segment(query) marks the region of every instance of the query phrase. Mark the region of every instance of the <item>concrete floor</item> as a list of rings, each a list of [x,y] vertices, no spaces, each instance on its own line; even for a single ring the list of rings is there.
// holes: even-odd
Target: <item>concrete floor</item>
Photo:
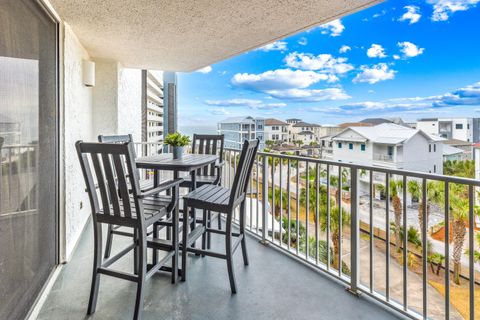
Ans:
[[[169,274],[156,274],[147,283],[145,296],[144,319],[297,319],[396,319],[396,316],[365,298],[358,298],[346,292],[343,286],[327,278],[276,250],[262,245],[254,237],[247,237],[250,261],[249,267],[244,267],[240,250],[235,253],[235,267],[239,293],[231,295],[225,262],[211,257],[202,258],[194,256],[189,257],[189,277],[187,281],[171,285]],[[70,262],[64,266],[41,310],[38,319],[132,319],[136,285],[130,282],[102,275],[96,314],[90,317],[86,315],[91,277],[91,271],[93,240],[92,227],[88,226]],[[132,255],[128,255],[112,266],[117,270],[132,271]],[[127,237],[115,236],[113,252],[129,243]],[[214,248],[223,250],[223,242],[221,236],[213,236]]]

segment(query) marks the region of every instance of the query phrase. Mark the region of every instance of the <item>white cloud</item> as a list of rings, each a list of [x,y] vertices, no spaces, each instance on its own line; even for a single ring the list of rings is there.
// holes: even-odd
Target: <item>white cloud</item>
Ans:
[[[345,53],[351,50],[351,47],[347,45],[343,45],[339,50],[339,53]]]
[[[385,54],[385,50],[381,45],[377,44],[372,44],[370,48],[367,51],[367,56],[371,58],[384,58],[388,56]]]
[[[307,45],[308,43],[308,41],[306,37],[302,37],[296,42],[299,44],[303,46]]]
[[[395,60],[399,60],[400,58],[400,56],[396,54],[394,54],[393,57]]]
[[[447,21],[454,12],[461,11],[465,11],[476,6],[480,1],[480,0],[427,0],[428,3],[433,5],[433,13],[431,19],[434,21]]]
[[[407,41],[403,42],[399,42],[397,45],[405,58],[411,58],[423,54],[423,53],[425,49],[420,47],[410,42]]]
[[[287,103],[264,103],[260,100],[252,99],[228,99],[226,100],[205,100],[205,104],[212,106],[222,107],[222,108],[209,109],[214,111],[223,110],[227,111],[224,107],[247,107],[251,109],[275,109],[287,106]]]
[[[449,110],[454,110],[455,107],[475,107],[480,105],[480,81],[471,85],[466,86],[441,95],[421,97],[417,97],[397,98],[380,101],[367,101],[348,104],[333,108],[313,110],[327,113],[331,113],[345,115],[360,115],[386,113],[390,113],[394,112],[399,113],[436,113],[443,112],[438,109]]]
[[[229,115],[230,113],[229,111],[224,108],[211,108],[213,109],[209,109],[210,113],[214,115]]]
[[[333,37],[340,36],[345,29],[344,25],[342,24],[341,20],[337,19],[323,25],[322,24],[319,28],[323,31],[320,32],[323,34],[328,34]]]
[[[394,79],[396,71],[389,68],[388,64],[383,63],[379,63],[370,67],[366,66],[361,66],[361,73],[357,74],[357,75],[353,80],[354,83],[365,83],[374,84],[382,81]]]
[[[195,72],[197,72],[205,74],[210,73],[212,71],[212,67],[211,66],[207,66],[205,67],[200,69]]]
[[[288,42],[282,41],[277,41],[272,43],[271,43],[257,49],[258,50],[266,52],[273,51],[284,51],[288,50],[287,43]]]
[[[276,90],[271,90],[266,92],[276,98],[281,99],[290,100],[298,102],[311,102],[339,100],[343,100],[351,98],[342,88],[328,88],[324,89],[298,89]]]
[[[294,52],[287,55],[284,60],[287,66],[304,70],[313,70],[334,75],[335,74],[342,74],[346,73],[350,71],[355,68],[351,64],[347,63],[348,59],[340,57],[341,58],[336,58],[329,54],[320,54],[316,56],[309,53],[302,53]],[[332,82],[332,78],[329,78],[330,82]]]
[[[420,10],[419,7],[411,5],[409,5],[404,7],[407,11],[397,20],[402,21],[409,21],[409,24],[413,24],[417,23],[420,19],[421,18],[421,14],[419,14]]]
[[[262,104],[262,100],[246,99],[230,99],[226,100],[207,100],[204,102],[208,105],[212,106],[233,107],[247,106],[248,107],[256,106]]]
[[[320,81],[325,81],[329,80],[328,75],[318,73],[313,71],[294,70],[288,69],[282,69],[270,70],[259,74],[239,73],[235,74],[231,81],[233,85],[250,90],[256,91],[279,90],[297,88],[305,88]]]

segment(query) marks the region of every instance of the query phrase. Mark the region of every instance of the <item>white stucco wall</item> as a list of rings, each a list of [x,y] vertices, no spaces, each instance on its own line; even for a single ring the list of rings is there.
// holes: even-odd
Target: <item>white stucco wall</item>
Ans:
[[[141,77],[141,70],[139,69],[123,68],[119,65],[118,74],[118,111],[117,113],[118,121],[117,134],[125,134],[132,133],[134,141],[141,141],[141,125],[142,121],[141,112],[141,100],[142,96]]]
[[[117,134],[118,123],[116,114],[118,97],[117,90],[118,85],[117,81],[118,63],[114,61],[109,61],[95,60],[95,77],[96,83],[93,89],[93,100],[94,112],[93,116],[94,132],[95,136],[101,134],[105,134],[109,135],[113,134]]]
[[[92,141],[93,137],[93,101],[92,89],[83,85],[82,76],[82,60],[91,58],[90,57],[68,25],[65,25],[64,48],[64,124],[64,148],[63,161],[64,169],[65,201],[64,206],[65,210],[66,258],[69,258],[76,243],[90,214],[90,207],[88,197],[85,191],[85,186],[74,144],[78,140]]]

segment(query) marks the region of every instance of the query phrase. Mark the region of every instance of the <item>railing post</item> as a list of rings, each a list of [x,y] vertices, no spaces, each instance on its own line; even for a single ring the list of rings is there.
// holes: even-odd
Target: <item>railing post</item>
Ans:
[[[262,244],[267,245],[268,219],[267,205],[268,197],[268,156],[264,154],[263,158],[262,171],[262,240],[260,241]]]
[[[359,196],[358,191],[359,187],[358,176],[358,171],[356,167],[352,167],[350,177],[351,175],[351,223],[350,227],[351,233],[351,279],[350,286],[347,290],[355,295],[359,295],[358,289],[359,273],[359,219],[358,214]]]

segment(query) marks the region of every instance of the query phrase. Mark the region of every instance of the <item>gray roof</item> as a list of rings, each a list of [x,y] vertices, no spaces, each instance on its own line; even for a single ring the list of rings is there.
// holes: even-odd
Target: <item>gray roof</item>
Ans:
[[[249,116],[242,116],[238,117],[230,117],[223,120],[218,123],[245,123],[254,124],[255,119],[253,117]]]
[[[336,138],[344,132],[348,130],[354,131],[361,136],[367,140],[378,143],[391,144],[398,144],[403,142],[409,139],[418,133],[422,134],[424,136],[428,139],[434,141],[441,141],[445,139],[435,136],[426,134],[425,132],[407,127],[391,123],[385,123],[374,126],[366,127],[350,127],[346,129],[337,135],[333,136],[333,140],[343,140],[343,138]],[[344,140],[355,140],[359,139],[353,138],[347,138]]]
[[[299,122],[293,125],[293,127],[321,127],[321,126],[317,124],[307,123],[302,121],[300,122]]]
[[[302,131],[298,134],[301,135],[312,135],[315,134],[311,131]]]
[[[443,155],[449,156],[447,155],[453,155],[457,154],[464,153],[464,150],[457,148],[447,144],[446,143],[443,147]]]
[[[376,125],[384,123],[393,123],[393,121],[383,118],[367,118],[360,121],[362,123],[370,123],[374,125]]]

